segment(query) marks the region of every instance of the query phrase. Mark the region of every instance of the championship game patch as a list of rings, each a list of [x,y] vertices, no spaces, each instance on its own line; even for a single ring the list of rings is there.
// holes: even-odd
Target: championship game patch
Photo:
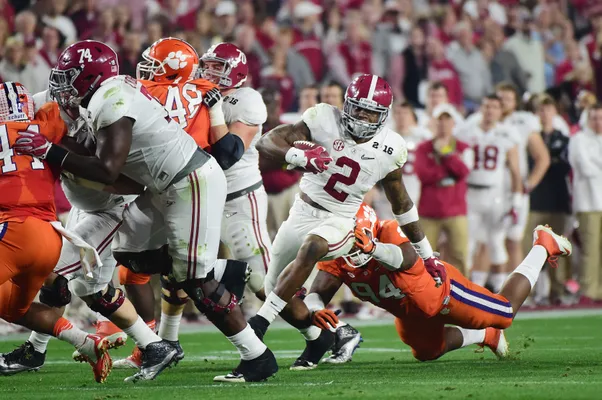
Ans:
[[[4,236],[5,235],[8,228],[8,222],[5,222],[0,224],[0,240],[2,240]]]

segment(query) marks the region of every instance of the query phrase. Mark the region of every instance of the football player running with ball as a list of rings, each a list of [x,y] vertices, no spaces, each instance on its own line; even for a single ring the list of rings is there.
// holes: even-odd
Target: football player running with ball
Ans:
[[[406,161],[407,149],[402,137],[384,126],[393,100],[391,88],[385,80],[375,75],[363,74],[352,81],[346,91],[343,112],[327,104],[319,104],[305,111],[302,120],[295,124],[277,127],[259,140],[257,147],[261,155],[267,159],[306,172],[300,182],[300,192],[291,210],[289,218],[282,224],[273,243],[272,254],[265,282],[266,300],[256,316],[249,321],[260,336],[266,331],[270,323],[287,307],[281,316],[298,328],[303,328],[295,314],[296,310],[305,308],[300,299],[293,297],[309,276],[318,261],[337,258],[349,252],[354,242],[354,218],[366,193],[381,181],[398,223],[416,248],[432,276],[441,281],[445,280],[443,265],[433,255],[432,249],[418,223],[418,213],[403,185],[401,168]],[[333,344],[320,336],[321,332],[310,327],[301,330],[309,349],[295,364],[317,364],[323,352]]]
[[[355,251],[339,259],[318,263],[319,272],[305,301],[309,309],[306,319],[326,330],[332,330],[338,325],[338,319],[334,312],[325,308],[342,284],[348,285],[357,297],[389,312],[395,316],[395,326],[402,341],[412,348],[413,356],[420,361],[435,360],[450,351],[473,344],[489,347],[500,359],[508,355],[508,346],[503,331],[511,325],[514,317],[529,294],[546,262],[555,268],[557,257],[571,255],[572,245],[567,239],[555,233],[547,226],[537,226],[533,233],[533,247],[527,256],[508,278],[499,294],[495,294],[484,288],[469,281],[453,265],[443,262],[447,275],[442,286],[435,286],[425,268],[425,264],[399,229],[394,221],[378,221],[371,207],[365,206],[358,213],[355,229]]]

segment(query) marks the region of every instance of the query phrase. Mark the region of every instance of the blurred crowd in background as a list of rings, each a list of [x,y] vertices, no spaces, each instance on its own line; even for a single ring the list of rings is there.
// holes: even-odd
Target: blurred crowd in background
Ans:
[[[118,52],[121,73],[135,76],[136,65],[143,50],[162,37],[173,36],[189,41],[201,55],[214,43],[232,41],[246,53],[250,74],[247,84],[261,91],[270,113],[263,132],[280,124],[298,121],[303,111],[321,101],[342,108],[344,88],[357,73],[372,73],[385,77],[392,86],[396,103],[388,124],[403,135],[418,126],[425,131],[425,140],[436,134],[437,127],[432,114],[437,102],[454,105],[453,116],[457,123],[478,109],[484,96],[494,92],[497,84],[510,84],[541,121],[542,131],[549,128],[544,119],[561,118],[566,128],[562,132],[567,138],[581,130],[591,130],[597,138],[590,143],[602,150],[602,109],[597,132],[581,114],[602,97],[602,0],[204,0],[0,0],[0,81],[19,81],[33,93],[47,89],[49,72],[66,46],[80,39],[94,39],[108,44]],[[559,173],[567,179],[555,182],[562,196],[554,210],[532,210],[564,214],[567,235],[581,222],[581,235],[574,236],[579,244],[587,240],[589,248],[599,248],[582,256],[592,267],[578,269],[574,258],[564,277],[564,285],[545,289],[536,304],[598,304],[602,299],[602,269],[600,257],[602,230],[602,201],[575,208],[572,203],[571,165],[565,153],[552,155],[552,163],[563,162],[562,170],[550,168],[551,173]],[[263,182],[270,196],[270,228],[272,236],[287,215],[299,178],[298,172],[266,171]],[[367,198],[384,218],[390,215],[381,192],[377,189]],[[602,164],[593,162],[599,177],[598,185],[602,186]],[[583,232],[583,222],[600,221],[587,224],[587,233]],[[406,167],[405,173],[411,175],[415,172]],[[420,142],[409,146],[413,151]]]

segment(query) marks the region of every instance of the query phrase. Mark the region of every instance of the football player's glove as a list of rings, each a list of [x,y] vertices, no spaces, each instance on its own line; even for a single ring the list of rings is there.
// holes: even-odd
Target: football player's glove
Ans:
[[[436,283],[437,287],[441,286],[446,279],[447,275],[444,264],[440,260],[434,256],[423,260],[424,262],[425,268],[430,275],[432,276]]]
[[[324,330],[330,330],[334,331],[339,323],[338,317],[336,313],[330,310],[326,309],[320,309],[322,310],[315,311],[312,315],[312,324]]]

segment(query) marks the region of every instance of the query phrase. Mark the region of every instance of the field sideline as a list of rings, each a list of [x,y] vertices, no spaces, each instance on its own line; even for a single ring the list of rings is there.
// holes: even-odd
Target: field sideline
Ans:
[[[127,385],[122,379],[132,374],[133,370],[114,370],[104,385],[95,384],[88,366],[75,363],[70,360],[72,349],[66,344],[53,340],[49,346],[46,364],[39,373],[27,373],[10,377],[0,377],[0,398],[5,399],[158,399],[175,398],[198,399],[319,399],[334,398],[357,399],[444,399],[600,399],[602,391],[602,310],[579,310],[559,312],[524,313],[507,332],[512,355],[509,360],[499,361],[488,351],[480,354],[472,347],[451,353],[434,362],[420,363],[414,360],[408,347],[399,341],[391,320],[353,321],[353,325],[361,328],[365,341],[350,364],[339,366],[320,366],[316,370],[305,372],[288,371],[288,367],[301,352],[304,344],[299,334],[279,323],[266,335],[266,341],[278,358],[281,372],[266,383],[238,385],[212,384],[212,376],[225,373],[237,364],[238,356],[227,340],[210,327],[194,327],[196,331],[182,334],[182,343],[187,357],[176,367],[166,371],[155,381]],[[21,343],[26,334],[0,341],[0,351],[6,351]],[[115,359],[126,356],[131,349],[130,345],[111,353]]]

